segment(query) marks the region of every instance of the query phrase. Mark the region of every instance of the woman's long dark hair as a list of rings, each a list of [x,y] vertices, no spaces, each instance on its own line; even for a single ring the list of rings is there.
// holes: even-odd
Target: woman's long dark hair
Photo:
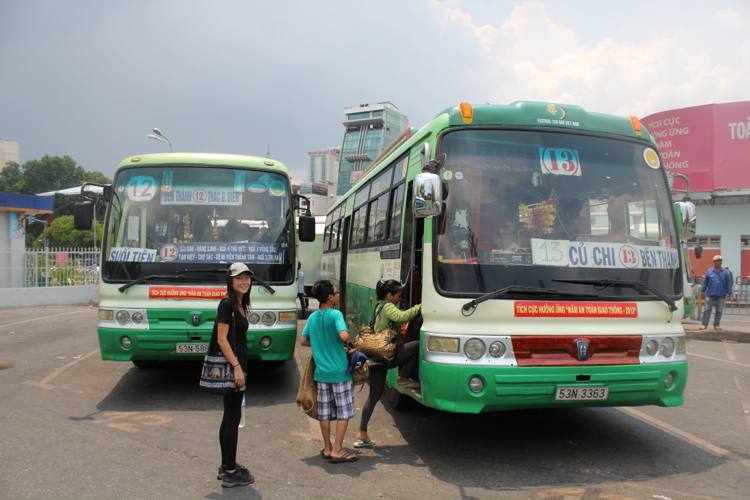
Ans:
[[[231,300],[233,304],[241,303],[244,309],[244,310],[248,310],[250,306],[250,294],[252,290],[252,278],[247,292],[242,297],[240,302],[232,286],[233,281],[235,277],[228,274],[227,281],[227,297]]]
[[[390,279],[392,280],[381,280],[377,283],[376,287],[376,291],[377,299],[381,301],[384,300],[389,293],[395,295],[403,288],[398,280]]]

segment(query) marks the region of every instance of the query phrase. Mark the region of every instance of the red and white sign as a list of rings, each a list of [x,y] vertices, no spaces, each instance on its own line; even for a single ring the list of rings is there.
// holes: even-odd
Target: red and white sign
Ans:
[[[684,174],[690,179],[692,192],[709,192],[722,189],[735,189],[750,188],[750,169],[745,168],[746,159],[750,156],[750,101],[733,103],[715,104],[665,111],[644,117],[641,121],[656,141],[664,164],[668,172]],[[682,181],[676,180],[676,188],[684,189]]]
[[[148,299],[183,299],[206,300],[219,300],[226,295],[226,288],[204,287],[181,287],[159,286],[150,286]]]
[[[542,173],[556,175],[581,176],[581,170],[579,156],[576,150],[557,148],[539,148],[540,161],[542,169]]]
[[[614,302],[569,302],[547,301],[515,301],[514,306],[515,317],[571,317],[580,318],[584,317],[593,318],[638,318],[638,303]]]

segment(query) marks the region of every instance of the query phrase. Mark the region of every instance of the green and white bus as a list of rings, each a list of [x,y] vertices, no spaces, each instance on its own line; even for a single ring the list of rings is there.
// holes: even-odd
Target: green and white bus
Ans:
[[[280,363],[292,357],[297,333],[297,294],[295,210],[300,198],[292,195],[288,171],[281,162],[259,157],[215,154],[172,153],[144,155],[123,160],[116,171],[113,185],[104,187],[104,198],[109,203],[104,226],[99,289],[101,298],[97,327],[102,359],[131,361],[138,367],[149,367],[161,360],[203,359],[212,332],[218,303],[226,291],[226,267],[234,261],[244,262],[254,273],[248,336],[249,359]],[[85,193],[86,184],[75,208],[76,228],[90,227],[96,197]],[[314,221],[311,216],[301,216],[300,223],[300,240],[314,238]]]
[[[396,369],[388,374],[388,400],[397,407],[412,400],[444,411],[475,413],[510,409],[591,406],[681,405],[688,372],[682,309],[683,277],[680,247],[681,221],[675,215],[666,174],[655,142],[636,118],[590,113],[580,107],[536,102],[517,102],[510,105],[461,105],[447,108],[370,171],[329,209],[321,272],[336,282],[342,292],[341,307],[350,328],[369,323],[376,304],[374,287],[379,279],[397,279],[404,285],[403,308],[423,303],[418,372],[422,390],[396,387]]]

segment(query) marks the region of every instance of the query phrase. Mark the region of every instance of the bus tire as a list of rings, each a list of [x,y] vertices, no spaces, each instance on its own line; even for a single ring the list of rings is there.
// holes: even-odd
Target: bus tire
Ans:
[[[132,363],[137,367],[141,369],[152,369],[156,367],[158,363],[158,360],[132,360]]]
[[[389,386],[387,382],[386,383],[385,392],[386,400],[391,407],[398,410],[408,410],[414,408],[415,402],[413,398],[403,394],[396,389]]]

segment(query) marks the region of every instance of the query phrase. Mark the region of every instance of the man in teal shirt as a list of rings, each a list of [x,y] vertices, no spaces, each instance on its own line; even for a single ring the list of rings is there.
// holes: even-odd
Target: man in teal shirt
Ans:
[[[329,280],[320,280],[313,285],[312,294],[320,302],[320,309],[309,316],[302,333],[301,346],[311,346],[316,367],[313,379],[317,382],[318,417],[325,446],[321,453],[321,457],[334,463],[353,462],[359,460],[357,456],[343,449],[343,442],[350,419],[354,417],[354,391],[351,374],[347,372],[349,365],[344,345],[349,339],[349,333],[342,313],[334,308],[339,305],[339,292]],[[330,423],[331,419],[337,419],[335,443],[331,445],[330,434]]]

